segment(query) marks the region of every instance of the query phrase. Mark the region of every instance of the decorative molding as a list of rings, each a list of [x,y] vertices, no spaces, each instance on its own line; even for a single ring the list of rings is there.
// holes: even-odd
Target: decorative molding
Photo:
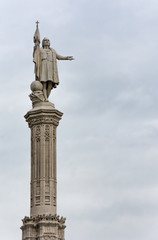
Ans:
[[[55,221],[61,224],[62,225],[64,225],[66,220],[67,219],[62,216],[61,218],[59,215],[55,214],[55,215],[50,214],[48,215],[42,214],[44,215],[38,215],[34,217],[30,216],[32,217],[29,217],[25,216],[23,220],[22,218],[23,225],[24,224],[31,222],[35,222],[37,223],[41,221]]]
[[[50,127],[51,126],[47,125],[45,127],[45,141],[49,141],[50,139]]]
[[[53,140],[56,140],[56,128],[53,128]]]
[[[23,235],[22,240],[35,240],[39,239],[44,240],[46,239],[51,240],[64,240],[64,233],[65,227],[66,229],[65,222],[66,218],[60,217],[56,215],[39,215],[35,217],[26,217],[22,220],[23,222],[23,224],[21,228],[23,232]]]
[[[35,137],[37,142],[40,142],[41,130],[41,128],[39,124],[37,127],[36,125],[36,130]]]
[[[25,116],[25,118],[28,123],[30,128],[35,125],[44,124],[51,124],[55,126],[58,126],[60,120],[63,114],[64,113],[62,113],[54,108],[41,109],[37,108],[36,110],[34,109],[28,112]]]

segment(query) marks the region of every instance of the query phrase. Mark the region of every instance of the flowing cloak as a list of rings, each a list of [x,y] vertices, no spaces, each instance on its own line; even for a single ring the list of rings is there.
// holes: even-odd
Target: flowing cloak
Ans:
[[[35,72],[36,80],[38,80],[42,82],[46,82],[49,81],[53,82],[53,87],[55,83],[56,84],[58,85],[59,83],[58,71],[57,66],[57,59],[60,60],[67,60],[67,57],[64,57],[58,54],[57,54],[55,50],[51,48],[47,49],[37,47],[34,51],[33,60],[33,61],[35,64]]]

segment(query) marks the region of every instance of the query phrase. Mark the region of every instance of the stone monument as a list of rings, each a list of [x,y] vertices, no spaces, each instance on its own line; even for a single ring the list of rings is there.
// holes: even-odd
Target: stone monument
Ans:
[[[24,116],[31,130],[31,178],[30,217],[26,217],[22,220],[23,224],[21,228],[22,230],[22,240],[64,240],[65,218],[57,216],[57,188],[56,165],[57,160],[56,157],[56,130],[63,113],[62,113],[56,109],[53,103],[49,102],[48,98],[52,89],[57,87],[59,81],[57,67],[57,60],[73,60],[72,56],[64,57],[56,53],[54,49],[50,48],[50,41],[46,38],[43,39],[41,49],[40,46],[40,36],[37,22],[34,38],[34,42],[35,44],[33,54],[33,60],[35,64],[35,81],[32,82],[31,87],[32,93],[29,95],[32,102],[32,109]]]

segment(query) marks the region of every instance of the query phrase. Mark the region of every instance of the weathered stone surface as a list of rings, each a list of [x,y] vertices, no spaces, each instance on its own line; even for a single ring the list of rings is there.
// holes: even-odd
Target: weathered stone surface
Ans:
[[[43,90],[44,100],[47,101],[49,96],[52,89],[57,87],[59,83],[58,71],[57,64],[57,60],[71,60],[75,59],[71,56],[62,56],[57,53],[54,49],[50,47],[50,41],[47,37],[42,40],[42,46],[40,49],[40,35],[38,25],[38,21],[37,23],[36,30],[34,36],[34,42],[35,44],[33,54],[33,61],[35,65],[35,79],[41,82],[43,86]]]
[[[56,129],[63,114],[54,107],[54,105],[49,102],[42,102],[28,112],[25,116],[25,118],[31,130],[31,182],[30,217],[25,217],[23,220],[23,226],[21,227],[23,234],[22,240],[46,240],[48,239],[53,240],[57,239],[60,240],[64,240],[65,218],[57,216],[57,188],[56,165]]]
[[[35,43],[33,55],[33,60],[35,64],[35,81],[32,82],[30,87],[32,92],[29,96],[32,102],[32,109],[24,116],[31,130],[31,176],[30,217],[26,217],[22,220],[23,224],[21,228],[22,230],[22,240],[64,240],[65,218],[61,217],[61,219],[57,214],[57,194],[56,157],[56,130],[62,117],[63,113],[55,109],[55,105],[47,100],[53,87],[56,88],[59,83],[57,67],[57,60],[73,60],[72,56],[63,57],[56,53],[54,49],[50,48],[50,41],[46,38],[43,39],[42,44],[42,48],[40,48],[40,35],[38,27],[38,20],[36,30],[34,37],[34,43]]]
[[[23,225],[21,228],[23,232],[23,240],[34,240],[38,239],[43,240],[49,239],[56,240],[64,240],[64,229],[66,228],[65,223],[65,218],[57,216],[58,215],[39,215],[35,217],[26,217],[21,221],[23,221]]]
[[[56,186],[57,182],[56,175],[56,129],[63,114],[50,105],[50,103],[41,103],[41,106],[34,108],[28,112],[25,116],[26,120],[31,128],[31,216],[36,216],[40,214],[56,214]]]

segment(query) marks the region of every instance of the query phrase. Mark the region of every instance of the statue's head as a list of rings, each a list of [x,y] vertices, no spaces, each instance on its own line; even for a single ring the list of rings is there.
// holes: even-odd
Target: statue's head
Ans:
[[[42,47],[46,46],[50,47],[50,40],[48,38],[44,38],[42,41]]]

